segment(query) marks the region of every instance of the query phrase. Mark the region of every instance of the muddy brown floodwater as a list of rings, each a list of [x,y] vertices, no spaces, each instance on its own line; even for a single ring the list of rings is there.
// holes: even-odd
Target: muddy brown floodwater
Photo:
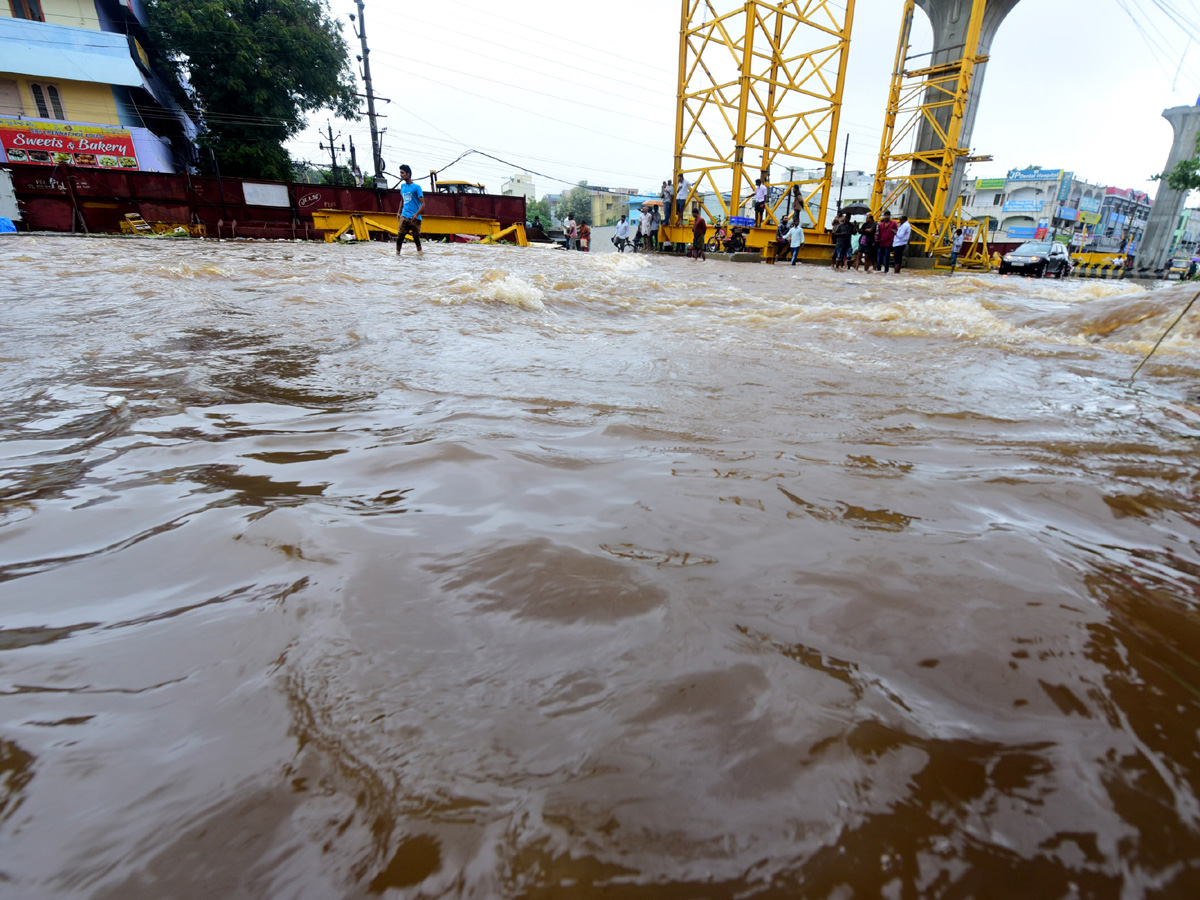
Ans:
[[[0,896],[19,898],[774,898],[1188,898],[1200,892],[1200,309],[1183,322],[1131,388],[1129,374],[1193,294],[1185,287],[964,276],[886,278],[825,270],[439,244],[398,261],[387,243],[349,246],[21,236],[0,243]]]

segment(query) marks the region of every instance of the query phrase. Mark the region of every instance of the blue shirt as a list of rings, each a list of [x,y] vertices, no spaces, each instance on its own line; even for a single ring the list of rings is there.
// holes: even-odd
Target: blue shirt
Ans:
[[[423,195],[423,190],[417,182],[406,184],[402,183],[400,187],[403,201],[401,216],[407,218],[415,218],[419,221],[422,217],[418,213]]]

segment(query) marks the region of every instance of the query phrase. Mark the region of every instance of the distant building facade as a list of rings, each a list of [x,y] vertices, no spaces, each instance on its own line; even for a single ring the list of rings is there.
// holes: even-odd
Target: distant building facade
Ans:
[[[1076,247],[1117,251],[1122,241],[1134,248],[1144,229],[1150,201],[1145,194],[1122,190],[1088,182],[1065,170],[1031,167],[1011,170],[1005,177],[978,178],[964,182],[962,194],[964,216],[985,224],[990,240],[1010,243],[1046,238],[1062,241]],[[1127,224],[1129,228],[1113,237],[1114,232]]]
[[[512,177],[502,185],[501,194],[507,196],[523,196],[529,204],[536,201],[536,193],[532,177],[526,174],[519,174]]]
[[[73,166],[173,173],[184,171],[195,163],[197,127],[172,98],[164,78],[152,69],[144,48],[146,15],[142,0],[0,0],[0,162]]]

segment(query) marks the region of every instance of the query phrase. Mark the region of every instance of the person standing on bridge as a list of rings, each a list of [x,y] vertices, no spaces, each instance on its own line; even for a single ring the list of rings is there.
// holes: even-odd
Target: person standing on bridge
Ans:
[[[911,238],[912,229],[907,216],[902,216],[893,241],[893,274],[899,274],[904,265],[907,248]]]
[[[865,271],[869,271],[876,266],[877,261],[876,244],[878,226],[872,215],[868,213],[864,222],[860,229],[860,246],[865,265]]]
[[[653,222],[653,218],[649,207],[643,206],[641,210],[639,222],[639,233],[641,240],[641,248],[648,251],[653,249],[652,226]]]
[[[784,237],[789,243],[791,254],[791,265],[796,266],[798,254],[805,241],[805,232],[799,221],[799,213],[797,212],[793,220],[793,226]]]
[[[413,181],[411,168],[407,165],[401,165],[399,171],[402,181],[400,189],[402,198],[402,206],[399,216],[399,224],[396,241],[396,252],[399,256],[406,235],[411,235],[418,253],[422,253],[420,233],[422,217],[421,213],[424,204],[422,187]]]
[[[761,178],[755,180],[756,188],[754,194],[754,209],[755,223],[756,227],[761,226],[765,213],[769,191],[767,184]]]
[[[704,260],[706,261],[705,248],[707,225],[702,213],[697,209],[694,216],[693,229],[693,252],[697,261]]]
[[[899,225],[890,217],[890,211],[885,211],[878,225],[877,238],[877,270],[885,274],[890,270],[893,242]]]
[[[663,203],[663,224],[670,225],[674,193],[673,188],[670,181],[664,180],[660,191],[660,198]]]
[[[684,223],[684,210],[686,202],[691,191],[691,185],[681,172],[679,178],[678,188],[675,194],[676,220],[676,225],[681,227]]]
[[[951,272],[953,273],[956,269],[958,260],[961,253],[964,242],[964,229],[958,228],[954,234],[952,241],[952,250],[950,260]]]

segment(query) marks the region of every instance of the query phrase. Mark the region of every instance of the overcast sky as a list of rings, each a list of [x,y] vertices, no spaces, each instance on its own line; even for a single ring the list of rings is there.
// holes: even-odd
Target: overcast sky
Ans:
[[[601,3],[468,0],[442,0],[437,4],[367,0],[366,14],[375,92],[393,102],[379,104],[389,173],[407,161],[418,178],[446,166],[468,148],[492,153],[505,164],[473,155],[445,170],[444,178],[481,181],[494,191],[521,166],[534,170],[538,197],[583,179],[594,185],[656,189],[671,169],[681,0],[605,0]],[[995,161],[973,165],[970,176],[1002,176],[1008,169],[1034,165],[1071,170],[1088,181],[1156,192],[1150,177],[1163,168],[1174,134],[1160,113],[1167,107],[1195,104],[1200,93],[1200,26],[1200,6],[1193,0],[1023,0],[1002,25],[992,49],[972,146]],[[903,0],[858,0],[841,128],[849,137],[849,169],[875,170],[890,75],[903,7]],[[365,118],[359,123],[332,122],[339,145],[353,135],[361,169],[370,172],[370,134]],[[294,157],[329,162],[317,145],[327,117],[314,115],[309,129],[290,146]],[[348,21],[354,0],[327,0],[357,55],[360,48]],[[917,12],[923,45],[928,46],[928,22]],[[1171,20],[1171,9],[1180,12],[1183,24]],[[729,8],[733,0],[719,0],[718,8]]]

